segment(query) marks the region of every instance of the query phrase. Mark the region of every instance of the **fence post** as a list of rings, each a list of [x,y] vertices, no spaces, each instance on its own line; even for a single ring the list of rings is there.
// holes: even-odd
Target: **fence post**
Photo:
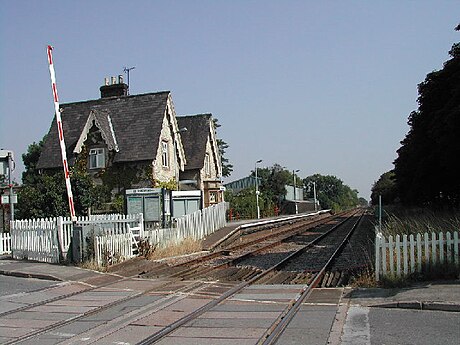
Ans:
[[[379,281],[380,265],[380,253],[381,239],[382,235],[381,233],[377,233],[376,235],[375,244],[375,275],[377,283]]]
[[[407,275],[408,273],[408,266],[409,262],[408,257],[408,249],[407,234],[404,234],[403,237],[403,269],[404,275]]]
[[[141,240],[144,236],[144,222],[143,213],[140,213],[139,216],[140,233],[140,235]]]
[[[64,239],[63,222],[63,218],[64,217],[60,216],[56,218],[57,231],[58,245],[59,251],[59,255],[60,259],[64,259],[66,255],[65,254]]]
[[[396,268],[397,272],[397,276],[400,277],[401,275],[401,247],[400,234],[396,235],[396,254],[397,266]],[[389,259],[392,260],[392,258]]]
[[[389,260],[390,274],[394,274],[395,271],[394,266],[394,250],[395,248],[394,244],[393,237],[391,234],[388,239],[389,255]]]
[[[442,232],[440,232],[439,235],[439,256],[440,264],[442,265],[444,262],[444,237]]]
[[[436,264],[437,262],[437,258],[436,241],[436,235],[433,231],[432,234],[431,242],[432,254],[432,260],[433,268]]]
[[[422,271],[422,244],[421,235],[419,232],[416,237],[417,247],[417,271],[420,272]]]
[[[425,261],[426,269],[429,269],[430,265],[430,254],[429,245],[430,241],[429,240],[429,236],[427,232],[425,232],[424,235],[424,243],[425,257]]]
[[[452,263],[452,249],[451,251],[452,241],[451,234],[452,233],[448,232],[446,234],[446,260],[448,263]]]
[[[459,248],[459,244],[458,231],[454,232],[454,261],[457,266],[459,263],[459,251],[458,246]]]

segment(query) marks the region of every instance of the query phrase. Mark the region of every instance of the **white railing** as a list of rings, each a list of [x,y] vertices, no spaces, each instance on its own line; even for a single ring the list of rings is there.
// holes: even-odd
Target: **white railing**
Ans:
[[[165,247],[168,245],[178,243],[186,238],[191,238],[197,240],[203,239],[203,238],[226,225],[226,211],[228,207],[228,204],[223,202],[195,212],[176,219],[176,226],[172,228],[162,229],[158,229],[146,231],[144,233],[150,244],[160,247]]]
[[[0,233],[0,255],[5,254],[10,254],[11,252],[11,238],[10,233]]]
[[[132,241],[132,237],[130,233],[122,234],[95,236],[95,260],[98,266],[106,266],[120,262],[130,258],[134,256],[133,251]]]
[[[375,243],[375,264],[376,280],[378,281],[380,277],[389,275],[398,277],[416,272],[422,272],[422,268],[431,267],[446,263],[459,265],[459,243],[458,232],[454,232],[452,236],[451,232],[437,234],[432,231],[431,236],[427,233],[414,235],[403,235],[401,240],[401,235],[389,236],[387,240],[381,233],[377,233]]]
[[[13,259],[24,259],[35,260],[43,262],[58,263],[59,261],[59,243],[56,228],[56,220],[41,219],[32,221],[32,225],[24,221],[13,221],[10,229],[11,237],[11,251]]]
[[[55,218],[43,219],[15,220],[11,224],[11,251],[14,258],[37,260],[42,261],[59,260],[59,248],[65,258],[71,242],[73,227],[73,223],[70,218],[60,217]],[[132,242],[135,242],[134,236],[131,229],[137,229],[136,236],[143,237],[143,214],[136,214],[134,215],[97,215],[86,217],[78,217],[76,223],[77,226],[92,225],[96,225],[99,233],[110,235],[129,234]],[[44,238],[56,240],[52,247],[46,246],[36,246],[35,243],[48,243]],[[48,260],[47,255],[53,258]],[[13,240],[13,234],[15,234],[15,240]],[[41,260],[42,257],[46,259]]]
[[[105,234],[112,235],[130,233],[130,228],[139,228],[139,236],[143,237],[144,226],[143,225],[143,214],[121,215],[123,214],[112,214],[108,215],[100,215],[82,216],[77,218],[76,225],[81,226],[95,224],[93,225],[98,225],[99,229]],[[73,223],[70,217],[57,217],[57,225],[63,253],[67,252],[70,244],[73,230]]]

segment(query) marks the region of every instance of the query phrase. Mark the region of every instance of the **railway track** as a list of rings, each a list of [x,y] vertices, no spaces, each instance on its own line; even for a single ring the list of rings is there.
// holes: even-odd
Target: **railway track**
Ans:
[[[327,225],[320,227],[315,221],[291,231],[284,229],[276,235],[264,236],[252,234],[243,242],[218,251],[225,259],[210,256],[204,261],[194,261],[188,264],[180,264],[181,270],[157,280],[152,285],[150,280],[142,279],[145,288],[138,291],[132,291],[113,301],[93,308],[74,316],[53,322],[43,327],[38,327],[5,344],[33,344],[35,339],[52,334],[63,334],[60,330],[80,322],[84,323],[112,310],[123,310],[123,306],[135,305],[137,308],[110,321],[99,324],[93,329],[85,331],[78,335],[82,339],[92,339],[87,343],[97,343],[98,339],[110,337],[114,330],[148,318],[188,298],[204,301],[201,305],[160,329],[152,330],[152,334],[139,340],[137,344],[153,344],[251,285],[260,284],[303,284],[297,296],[273,323],[260,339],[258,344],[271,344],[284,329],[286,320],[290,319],[298,307],[310,292],[313,287],[318,286],[337,255],[341,251],[357,225],[361,216],[353,215],[348,218],[326,219]],[[0,318],[14,319],[25,312],[87,298],[92,299],[91,295],[109,291],[129,291],[122,287],[138,279],[138,275],[131,277],[123,277],[99,286],[57,296],[38,303],[0,314]],[[78,343],[73,337],[59,343],[65,344]],[[142,300],[149,300],[148,307],[142,307]],[[309,266],[299,265],[300,261],[310,262]],[[155,273],[150,271],[150,275],[157,275],[163,268]],[[271,261],[266,260],[267,255],[271,255]],[[140,276],[149,277],[149,272]]]
[[[145,339],[136,345],[154,344],[174,331],[195,319],[212,308],[226,300],[249,285],[268,282],[278,275],[282,268],[293,264],[299,256],[307,253],[307,249],[315,249],[314,246],[320,244],[330,247],[328,253],[321,256],[321,260],[315,260],[315,268],[317,269],[307,282],[305,282],[298,295],[278,317],[258,341],[257,344],[274,344],[297,312],[303,302],[311,292],[321,281],[325,273],[331,264],[343,248],[358,225],[363,215],[362,211],[359,215],[355,213],[345,220],[336,225],[307,244],[300,247],[288,254],[268,269],[253,272],[248,280],[242,282],[233,288],[229,290],[217,299],[197,310],[193,313],[171,325],[166,329]],[[336,237],[335,241],[330,239]]]
[[[319,226],[332,226],[343,220],[346,214],[336,216],[324,216],[305,221],[295,222],[290,222],[274,229],[273,226],[257,231],[252,230],[250,234],[242,237],[237,243],[233,243],[224,248],[198,258],[175,264],[158,267],[140,275],[145,278],[160,277],[164,275],[175,277],[179,279],[189,279],[200,278],[217,269],[228,268],[228,271],[236,272],[235,265],[240,261],[257,253],[281,246],[285,242],[291,239],[302,235],[304,239],[309,238],[309,241],[321,235],[324,229]],[[234,280],[242,280],[245,276],[248,280],[253,274],[250,272],[246,275],[242,273],[242,269],[237,275]],[[213,278],[221,278],[225,273],[220,272]]]

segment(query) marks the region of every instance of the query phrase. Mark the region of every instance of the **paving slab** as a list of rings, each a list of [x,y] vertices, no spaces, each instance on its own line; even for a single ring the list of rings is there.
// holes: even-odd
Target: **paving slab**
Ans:
[[[218,305],[212,309],[212,311],[229,312],[246,312],[250,311],[255,312],[281,312],[286,308],[286,304],[282,303],[263,303],[251,301],[226,301]]]
[[[187,324],[188,327],[203,327],[232,328],[247,328],[245,327],[254,328],[268,328],[272,324],[273,320],[264,318],[258,319],[245,318],[229,319],[215,319],[203,318],[199,318],[194,320]]]
[[[236,339],[222,338],[211,338],[197,337],[198,338],[189,337],[169,336],[154,344],[159,345],[255,345],[254,339],[234,338]]]
[[[80,314],[74,313],[56,313],[40,311],[32,311],[28,310],[26,311],[18,312],[10,315],[6,315],[1,318],[15,318],[29,320],[48,320],[61,321],[70,319],[75,317]]]
[[[216,338],[239,339],[253,339],[257,340],[264,334],[265,330],[264,328],[242,328],[216,327],[209,328],[207,327],[182,327],[174,332],[172,336],[175,337],[203,338]]]
[[[162,327],[148,326],[131,325],[126,327],[116,330],[111,334],[101,339],[98,339],[96,343],[99,345],[130,344],[135,344],[155,333],[156,333],[162,329]]]
[[[280,315],[281,311],[269,311],[271,312],[263,311],[251,311],[249,310],[242,312],[239,310],[232,312],[225,311],[227,312],[215,311],[209,311],[200,316],[200,318],[215,319],[238,319],[243,318],[245,319],[249,318],[262,319],[276,319]]]
[[[175,322],[188,314],[180,311],[161,310],[157,312],[148,316],[132,322],[132,324],[142,326],[152,326],[165,327]]]
[[[0,328],[5,327],[28,328],[32,328],[36,329],[48,327],[56,322],[55,320],[33,319],[25,319],[27,320],[14,318],[9,319],[3,318],[4,319],[0,319]]]

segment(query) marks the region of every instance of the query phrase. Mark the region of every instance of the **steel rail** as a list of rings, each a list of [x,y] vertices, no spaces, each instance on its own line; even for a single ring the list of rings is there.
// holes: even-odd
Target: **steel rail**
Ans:
[[[339,218],[339,215],[331,218],[324,218],[311,223],[298,226],[294,229],[284,230],[281,232],[274,234],[270,234],[261,238],[256,239],[244,244],[239,245],[220,251],[221,256],[228,258],[228,260],[213,267],[213,269],[217,269],[236,265],[240,261],[252,256],[255,254],[282,244],[284,242],[292,238],[301,234],[306,231],[321,225],[326,225],[327,222]],[[203,273],[202,266],[192,266],[192,268],[172,274],[171,277],[187,279],[195,275],[199,275]],[[237,251],[235,248],[239,249],[248,248],[250,251],[243,253],[232,258],[221,254],[233,250]],[[329,232],[333,231],[344,222],[347,220],[345,220],[340,223],[334,225],[328,232],[318,235],[317,239],[320,239],[327,235]],[[281,236],[281,238],[263,245],[263,241],[267,241],[278,236]],[[250,246],[257,245],[262,243],[261,247],[250,250]],[[207,258],[202,261],[211,260],[219,256],[214,256],[211,258]],[[314,239],[305,246],[314,244],[316,239]]]
[[[304,287],[301,292],[278,318],[269,329],[269,331],[260,338],[257,344],[260,345],[267,345],[274,344],[279,338],[285,329],[296,314],[305,300],[311,293],[316,286],[320,283],[326,271],[331,264],[342,250],[349,240],[354,231],[358,226],[362,219],[364,213],[362,213],[340,244],[335,250],[326,263],[316,275],[311,284]]]
[[[204,262],[212,260],[219,257],[224,257],[228,256],[229,251],[234,251],[255,245],[269,239],[291,233],[295,230],[294,236],[306,230],[323,224],[325,221],[332,220],[339,217],[339,215],[334,216],[330,216],[319,219],[309,219],[302,223],[297,225],[294,229],[290,228],[271,233],[262,237],[251,240],[250,241],[223,249],[218,250],[200,257],[174,265],[162,268],[156,271],[154,270],[144,273],[145,275],[150,273],[161,274],[171,269],[171,267],[175,268],[179,267],[190,266],[185,270],[168,276],[176,277],[180,277],[182,272],[188,271],[192,268],[198,266]],[[282,240],[289,238],[292,234],[281,239]],[[281,226],[288,226],[288,224],[284,224]],[[300,223],[303,220],[299,220]]]
[[[160,287],[164,287],[175,282],[167,282],[169,283],[154,287],[145,291],[139,292],[116,301],[111,302],[107,304],[68,319],[59,321],[53,324],[24,335],[20,337],[15,338],[10,341],[5,343],[5,345],[9,345],[19,343],[45,333],[66,325],[81,319],[95,314],[113,307],[117,305],[134,299],[147,293],[152,292]],[[206,285],[206,282],[196,282],[189,286],[182,287],[173,293],[189,293],[202,288]],[[173,297],[169,296],[169,295],[159,300],[155,301],[155,304],[160,304],[165,303]],[[62,299],[86,292],[91,291],[95,289],[90,289],[70,294]],[[121,281],[124,279],[110,283],[113,284]],[[43,305],[51,302],[47,302],[45,303],[41,303],[38,305]],[[61,300],[59,299],[52,299],[52,301]],[[106,284],[103,287],[111,284]],[[16,312],[23,311],[21,307],[21,310]]]
[[[317,238],[309,243],[271,267],[250,279],[241,283],[227,291],[216,299],[210,302],[166,327],[137,343],[135,345],[148,345],[153,344],[165,337],[180,327],[195,319],[227,299],[238,293],[247,286],[253,284],[283,265],[290,259],[296,255],[301,251],[315,244],[321,238]],[[350,219],[355,215],[355,213],[342,222],[336,225],[328,231],[320,236],[322,238],[333,233],[333,231]]]

